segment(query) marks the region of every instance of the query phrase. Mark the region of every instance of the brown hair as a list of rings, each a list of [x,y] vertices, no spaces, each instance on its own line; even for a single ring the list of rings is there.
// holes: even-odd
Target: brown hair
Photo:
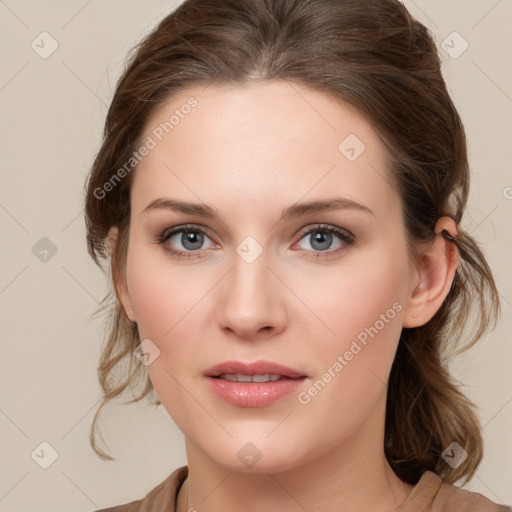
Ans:
[[[431,320],[421,327],[403,329],[389,379],[385,428],[385,455],[397,476],[414,485],[425,470],[433,470],[448,483],[473,476],[482,458],[482,439],[474,405],[462,392],[447,370],[447,357],[473,345],[489,327],[495,327],[500,311],[499,297],[489,266],[474,239],[459,227],[468,197],[469,175],[465,130],[445,85],[434,39],[426,27],[412,17],[398,0],[186,0],[135,47],[117,87],[107,115],[102,145],[94,161],[86,188],[85,218],[89,253],[97,264],[108,256],[105,239],[111,226],[119,227],[119,238],[111,259],[111,277],[114,284],[125,268],[130,216],[130,190],[134,170],[103,194],[98,193],[139,146],[149,117],[166,101],[189,86],[209,83],[238,86],[256,81],[281,80],[304,85],[350,104],[369,120],[388,148],[391,165],[403,207],[408,244],[414,262],[418,257],[418,243],[432,241],[435,223],[442,216],[450,216],[459,225],[456,239],[442,232],[458,249],[461,260],[446,300]],[[98,373],[104,396],[92,422],[90,439],[94,450],[102,459],[113,459],[97,447],[95,437],[99,410],[140,380],[144,388],[129,403],[140,400],[154,390],[143,365],[134,360],[134,351],[139,344],[137,325],[128,319],[118,299],[110,292],[103,301],[113,300],[107,339],[99,364]],[[455,469],[445,463],[440,454],[455,440],[469,453],[467,459]],[[472,333],[465,329],[469,319],[476,319]]]

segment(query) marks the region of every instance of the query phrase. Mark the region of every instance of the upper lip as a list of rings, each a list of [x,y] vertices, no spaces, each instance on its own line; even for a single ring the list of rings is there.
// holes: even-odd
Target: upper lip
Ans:
[[[246,363],[232,360],[220,363],[211,367],[205,371],[205,375],[211,377],[216,377],[222,374],[262,375],[269,374],[279,375],[290,378],[297,378],[306,377],[306,375],[300,372],[279,364],[275,363],[271,361],[261,360]]]

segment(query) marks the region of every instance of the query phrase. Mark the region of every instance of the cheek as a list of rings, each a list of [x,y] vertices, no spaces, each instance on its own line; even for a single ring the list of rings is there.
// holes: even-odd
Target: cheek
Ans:
[[[200,290],[191,282],[194,274],[177,267],[171,268],[158,253],[136,246],[129,253],[127,264],[127,280],[131,303],[136,317],[140,341],[145,339],[149,350],[155,354],[147,368],[156,391],[160,395],[162,385],[173,394],[175,382],[171,377],[183,366],[182,362],[191,348],[184,337],[193,335],[189,320],[195,314],[194,307],[200,300]]]
[[[297,286],[294,290],[307,306],[296,310],[295,316],[291,316],[288,326],[301,342],[301,347],[312,371],[309,386],[297,396],[295,423],[298,431],[288,434],[290,438],[300,439],[300,431],[314,432],[310,439],[317,451],[332,449],[342,439],[349,439],[362,429],[377,433],[383,421],[387,388],[386,384],[393,361],[401,330],[401,320],[407,282],[404,270],[407,260],[397,244],[388,249],[361,251],[355,256],[329,268],[318,266],[308,272],[289,276]]]
[[[402,315],[407,287],[406,271],[407,263],[405,252],[388,250],[372,254],[362,254],[357,259],[322,276],[317,274],[308,283],[315,282],[315,288],[309,287],[309,293],[304,289],[298,293],[308,294],[306,302],[322,323],[315,318],[316,323],[322,326],[322,334],[311,340],[317,348],[319,376],[321,381],[318,386],[321,393],[331,397],[323,403],[337,409],[342,418],[344,410],[359,411],[364,415],[379,396],[388,377],[402,328]],[[323,382],[328,382],[324,389]]]
[[[382,248],[378,251],[374,250],[357,254],[336,267],[315,270],[309,273],[308,279],[301,278],[294,281],[300,285],[297,289],[297,295],[308,298],[304,300],[316,316],[324,325],[326,333],[325,340],[341,340],[350,340],[376,323],[379,330],[383,331],[392,325],[396,333],[395,325],[400,323],[400,312],[403,308],[408,287],[407,274],[404,270],[408,267],[405,251]],[[382,328],[381,315],[385,315],[384,321],[386,328]]]
[[[127,277],[131,301],[136,315],[140,340],[151,340],[147,346],[154,355],[146,368],[154,388],[155,392],[168,412],[181,427],[180,419],[189,415],[188,408],[194,406],[186,398],[182,388],[197,350],[189,341],[197,338],[194,332],[196,326],[191,320],[200,313],[200,301],[205,290],[193,285],[197,280],[197,274],[176,265],[173,270],[160,256],[155,257],[140,249],[135,248],[129,255],[127,266]]]
[[[196,270],[178,265],[173,266],[166,260],[166,256],[161,249],[149,251],[143,247],[135,246],[129,254],[127,265],[127,278],[131,301],[137,321],[141,338],[148,338],[161,346],[165,340],[170,340],[183,320],[186,324],[188,314],[199,302],[204,291],[195,285],[198,279]]]

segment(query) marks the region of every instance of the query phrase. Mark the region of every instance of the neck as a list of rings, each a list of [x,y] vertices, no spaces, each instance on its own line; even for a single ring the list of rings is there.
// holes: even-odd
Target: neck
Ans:
[[[197,446],[186,440],[187,455],[189,471],[188,476],[178,495],[177,512],[195,511],[208,512],[222,510],[229,512],[243,508],[247,512],[278,509],[282,512],[341,510],[345,512],[359,512],[364,509],[376,512],[390,512],[399,507],[407,498],[414,486],[401,481],[392,470],[384,455],[383,411],[381,407],[374,418],[370,418],[351,435],[341,443],[321,455],[297,465],[287,471],[250,473],[237,471],[220,465]],[[383,425],[379,435],[375,435],[375,424]]]

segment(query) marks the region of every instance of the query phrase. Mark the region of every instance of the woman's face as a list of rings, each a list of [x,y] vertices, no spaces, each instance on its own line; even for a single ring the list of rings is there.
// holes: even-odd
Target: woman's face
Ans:
[[[412,289],[400,200],[386,165],[386,148],[368,122],[353,109],[307,88],[279,81],[231,89],[214,86],[190,88],[164,105],[148,123],[131,192],[131,217],[123,305],[131,319],[136,322],[147,354],[146,366],[158,397],[196,451],[226,467],[239,471],[278,471],[295,467],[327,452],[353,446],[357,438],[382,440],[387,382]],[[237,384],[204,375],[212,366],[228,361],[247,363],[264,360],[287,366],[305,377],[299,380]],[[213,384],[243,393],[254,391],[255,397],[229,400],[215,392]],[[198,204],[213,215],[201,214],[197,208],[170,208],[171,202]],[[269,401],[269,393],[291,384],[291,391]],[[170,233],[186,226],[189,231]]]

